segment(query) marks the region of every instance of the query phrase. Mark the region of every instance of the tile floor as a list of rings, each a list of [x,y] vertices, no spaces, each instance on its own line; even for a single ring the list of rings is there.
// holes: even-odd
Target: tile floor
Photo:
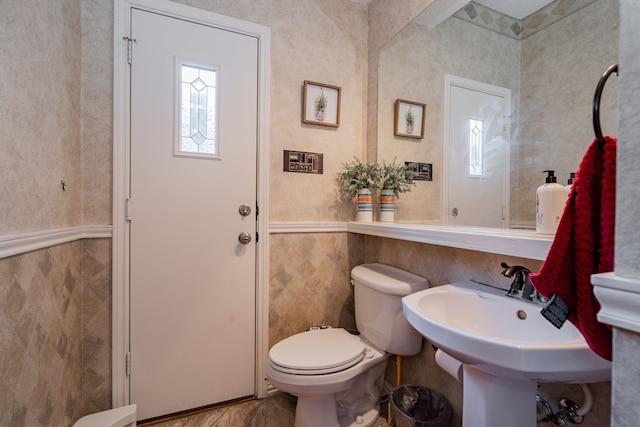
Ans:
[[[290,402],[285,394],[278,394],[261,400],[254,400],[214,409],[209,411],[172,420],[155,423],[152,427],[279,427],[292,427],[294,423],[295,406]],[[382,417],[371,427],[389,427]]]

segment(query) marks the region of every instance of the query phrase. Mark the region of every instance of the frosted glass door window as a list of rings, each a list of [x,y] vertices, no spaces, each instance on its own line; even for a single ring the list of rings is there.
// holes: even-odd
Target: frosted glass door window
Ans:
[[[485,164],[484,160],[485,154],[483,122],[482,120],[470,119],[469,124],[469,175],[480,177],[485,174]]]
[[[205,68],[190,64],[181,63],[179,68],[180,74],[180,95],[179,134],[177,148],[177,154],[215,157],[219,156],[217,132],[217,96],[218,72],[216,68]]]

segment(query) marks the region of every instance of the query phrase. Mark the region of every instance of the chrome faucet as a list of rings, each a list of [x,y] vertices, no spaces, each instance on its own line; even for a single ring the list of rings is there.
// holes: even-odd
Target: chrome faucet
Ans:
[[[503,268],[502,275],[508,278],[515,277],[507,294],[509,296],[535,303],[544,302],[547,300],[538,293],[532,284],[529,277],[531,271],[525,267],[521,266],[510,266],[503,262],[502,261],[501,266]]]

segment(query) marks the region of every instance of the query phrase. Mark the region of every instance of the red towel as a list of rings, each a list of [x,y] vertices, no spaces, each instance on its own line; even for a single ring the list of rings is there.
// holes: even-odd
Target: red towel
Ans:
[[[580,330],[591,349],[600,356],[608,360],[612,360],[612,332],[609,326],[598,322],[597,313],[601,307],[593,292],[593,287],[590,280],[592,274],[613,271],[616,175],[616,138],[605,136],[605,143],[602,150],[596,139],[590,146],[580,164],[560,222],[548,255],[539,273],[531,275],[531,281],[535,288],[545,297],[549,298],[554,294],[563,300],[569,307],[568,319]]]

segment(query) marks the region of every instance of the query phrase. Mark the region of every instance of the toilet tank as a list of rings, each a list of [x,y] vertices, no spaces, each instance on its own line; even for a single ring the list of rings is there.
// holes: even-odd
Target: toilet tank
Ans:
[[[356,266],[351,273],[354,290],[355,312],[356,325],[360,333],[373,344],[382,350],[392,354],[407,356],[419,353],[421,348],[422,337],[407,321],[402,310],[402,297],[427,288],[428,280],[422,277],[388,265],[375,263]]]

